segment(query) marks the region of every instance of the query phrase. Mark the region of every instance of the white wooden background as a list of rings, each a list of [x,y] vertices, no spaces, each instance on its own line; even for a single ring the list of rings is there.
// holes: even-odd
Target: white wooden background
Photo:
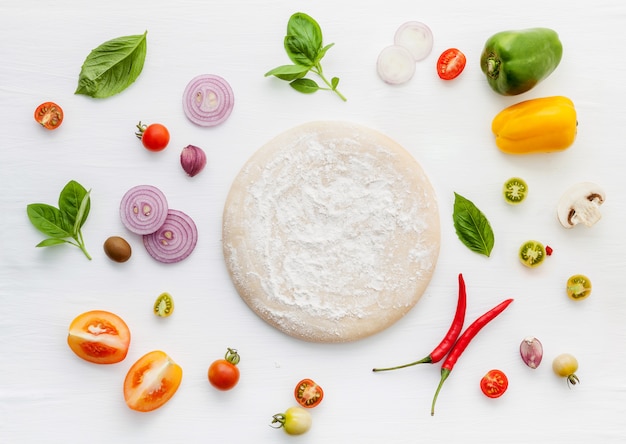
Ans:
[[[551,2],[454,1],[282,0],[111,1],[107,2],[4,0],[0,6],[0,249],[0,442],[10,444],[39,442],[280,443],[295,439],[269,427],[271,416],[293,405],[292,388],[299,379],[310,376],[324,387],[327,399],[313,411],[313,430],[297,439],[300,443],[406,443],[410,442],[555,443],[622,443],[626,438],[626,328],[624,207],[624,156],[626,4],[618,0]],[[275,135],[300,123],[322,119],[348,120],[372,127],[396,139],[418,159],[436,187],[441,212],[442,248],[435,276],[420,302],[404,319],[382,333],[354,343],[335,345],[305,343],[281,334],[256,317],[237,296],[223,262],[221,247],[221,212],[231,181],[252,153]],[[564,46],[563,62],[547,80],[522,97],[504,98],[490,91],[477,63],[484,41],[495,32],[535,26],[551,27],[559,32]],[[558,154],[523,157],[504,156],[495,148],[490,129],[491,118],[504,107],[519,100],[557,94],[573,98],[579,114],[579,135],[572,149]],[[199,225],[200,239],[194,254],[181,264],[166,266],[154,262],[118,220],[119,199],[129,187],[143,182],[158,185],[174,207],[189,213]],[[307,12],[320,22],[326,43],[336,42],[322,63],[328,74],[340,76],[346,104],[328,92],[305,96],[292,91],[285,82],[262,77],[267,70],[288,61],[281,45],[287,21],[295,11]],[[441,392],[435,417],[429,415],[430,402],[439,378],[439,366],[423,366],[386,374],[372,374],[371,367],[413,360],[430,352],[446,331],[455,310],[457,273],[464,273],[469,292],[467,323],[506,297],[516,298],[512,306],[480,334],[463,355]],[[148,53],[143,73],[135,84],[115,97],[99,100],[73,94],[82,62],[91,49],[110,38],[148,31]],[[72,178],[92,189],[92,211],[83,231],[93,262],[71,246],[44,250],[33,248],[42,236],[29,224],[24,207],[32,202],[54,203],[63,185]],[[77,314],[97,307],[119,313],[131,327],[133,337],[128,359],[114,366],[95,366],[77,359],[66,345],[67,326]],[[148,414],[134,413],[123,404],[122,381],[130,364],[151,349],[163,349],[183,366],[184,378],[178,393],[164,408]],[[434,31],[435,47],[408,84],[393,88],[379,80],[374,69],[378,52],[392,41],[396,27],[407,20],[425,21]],[[189,79],[204,72],[221,75],[231,83],[236,96],[235,109],[226,124],[209,130],[192,125],[182,113],[181,94]],[[555,219],[556,201],[568,186],[582,180],[595,181],[608,191],[602,220],[591,229],[563,230]],[[489,216],[497,241],[490,259],[470,252],[456,239],[451,218],[454,191],[471,199]],[[234,391],[223,393],[212,390],[205,377],[209,362],[222,356],[227,346],[240,350],[242,379]],[[172,134],[171,146],[159,155],[145,151],[133,135],[137,121],[166,123]],[[459,47],[469,58],[465,72],[453,82],[440,82],[433,67],[439,54],[448,47]],[[531,237],[553,246],[554,254],[540,269],[525,269],[516,260],[516,249]],[[34,108],[45,100],[57,101],[66,111],[66,122],[55,132],[42,131],[31,118]],[[549,368],[553,356],[568,351],[579,357],[581,384],[570,390]],[[206,171],[192,180],[178,166],[179,150],[190,143],[204,147],[210,159]],[[477,383],[490,368],[500,368],[508,374],[511,387],[503,397],[494,401],[482,396]],[[499,190],[504,180],[513,175],[525,177],[531,189],[528,200],[518,208],[505,205]],[[102,242],[113,233],[125,236],[135,249],[130,263],[112,264],[102,252]],[[519,342],[529,333],[540,338],[545,346],[544,363],[533,372],[518,357]],[[586,273],[595,283],[592,297],[578,304],[566,299],[563,288],[568,275]],[[156,319],[150,311],[153,300],[164,290],[175,296],[176,310],[171,319]]]

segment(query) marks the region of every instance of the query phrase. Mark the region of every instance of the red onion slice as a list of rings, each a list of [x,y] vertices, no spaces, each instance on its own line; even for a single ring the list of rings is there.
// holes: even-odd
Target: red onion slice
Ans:
[[[121,200],[120,209],[120,214],[122,222],[128,230],[136,234],[143,235],[153,233],[162,226],[166,219],[168,211],[168,203],[166,197],[158,188],[150,185],[139,185],[128,190]]]
[[[197,243],[198,235],[197,228],[191,217],[181,211],[175,210],[169,210],[166,220],[156,232],[149,234],[143,236],[143,242],[146,249],[151,256],[158,261],[164,263],[173,263],[181,261],[190,255],[194,249]]]
[[[416,68],[414,59],[409,50],[404,47],[397,45],[390,45],[382,50],[379,55],[377,61],[377,72],[381,79],[387,83],[393,85],[398,85],[408,82],[414,75]]]
[[[419,61],[424,59],[431,53],[434,43],[432,31],[428,26],[423,23],[415,21],[411,21],[403,24],[398,28],[394,36],[394,44],[407,48],[412,55],[415,61]]]
[[[190,121],[200,126],[209,127],[218,125],[224,122],[230,115],[234,106],[234,94],[228,82],[220,76],[207,74],[197,76],[191,80],[184,90],[183,99],[183,108],[186,115]]]

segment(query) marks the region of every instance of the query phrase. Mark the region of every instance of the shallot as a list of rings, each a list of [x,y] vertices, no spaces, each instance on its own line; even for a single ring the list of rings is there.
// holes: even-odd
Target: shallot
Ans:
[[[408,82],[413,76],[416,70],[415,61],[410,51],[405,47],[397,45],[391,45],[383,49],[379,55],[377,61],[377,70],[378,74],[382,80],[389,84],[396,85]]]
[[[199,126],[210,127],[218,125],[224,122],[230,115],[234,106],[234,96],[233,91],[229,83],[223,78],[219,76],[210,74],[199,75],[192,79],[186,87],[183,94],[183,110],[188,119]]]
[[[146,249],[151,256],[158,261],[164,263],[173,263],[181,261],[190,255],[196,246],[198,238],[198,232],[195,224],[191,217],[181,211],[169,209],[165,222],[154,233],[148,234],[143,236],[143,242]]]
[[[121,201],[120,208],[120,214],[122,222],[128,230],[136,234],[143,235],[153,233],[159,229],[165,221],[168,211],[168,203],[164,194],[156,187],[149,185],[139,185],[132,188],[126,192]]]
[[[200,148],[196,146],[192,145],[188,145],[183,149],[181,153],[180,158],[181,165],[183,169],[190,177],[194,177],[203,170],[206,165],[207,161],[206,155],[204,151]]]
[[[532,336],[528,336],[521,342],[520,347],[520,354],[523,361],[529,368],[535,369],[539,366],[542,360],[543,354],[543,348],[541,342],[536,338]]]

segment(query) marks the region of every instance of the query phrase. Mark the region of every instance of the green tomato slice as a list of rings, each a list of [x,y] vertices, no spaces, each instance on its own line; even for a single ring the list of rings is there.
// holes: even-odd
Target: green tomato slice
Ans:
[[[544,246],[539,241],[530,240],[521,245],[519,252],[519,258],[522,263],[526,266],[532,268],[539,266],[544,260],[546,256],[546,251]]]
[[[171,315],[174,309],[174,302],[172,297],[168,292],[164,292],[157,298],[153,306],[153,310],[156,315],[160,317],[167,317]]]
[[[566,291],[569,298],[573,300],[581,300],[587,298],[591,293],[592,289],[592,285],[590,279],[586,276],[581,274],[577,274],[570,277],[567,282]]]
[[[505,182],[503,186],[503,195],[506,202],[513,205],[516,205],[522,202],[526,198],[528,191],[528,186],[526,182],[522,179],[518,177],[512,177]]]

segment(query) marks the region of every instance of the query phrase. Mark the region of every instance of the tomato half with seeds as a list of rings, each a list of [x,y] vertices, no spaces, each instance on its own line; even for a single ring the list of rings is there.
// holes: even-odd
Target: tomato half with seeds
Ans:
[[[37,107],[34,113],[34,119],[43,127],[49,130],[53,130],[59,127],[63,121],[64,115],[62,108],[54,102],[44,102]]]
[[[526,182],[522,179],[518,177],[512,177],[505,182],[503,186],[503,192],[504,198],[506,202],[512,205],[516,205],[520,203],[525,199],[528,192],[528,186]]]
[[[440,78],[444,80],[451,80],[459,76],[465,68],[466,62],[466,57],[458,48],[449,48],[441,54],[437,62],[437,72]]]
[[[294,395],[296,400],[302,407],[309,408],[313,408],[320,404],[324,396],[323,388],[310,379],[302,379],[296,386],[294,390]]]
[[[68,345],[75,354],[86,361],[99,364],[112,364],[120,362],[125,359],[128,351],[131,337],[127,324],[117,315],[107,311],[97,310],[92,310],[79,315],[71,322],[67,339]]]
[[[505,374],[501,370],[493,369],[488,372],[480,381],[480,387],[482,391],[487,397],[492,398],[497,398],[503,395],[508,387],[508,379]]]
[[[592,284],[590,280],[587,276],[581,274],[577,274],[570,277],[567,282],[566,291],[569,298],[573,300],[581,300],[587,298],[591,294],[592,288]]]
[[[522,244],[519,250],[518,256],[521,262],[526,266],[532,268],[536,267],[542,264],[546,256],[546,250],[543,244],[537,241],[533,240],[529,240]]]
[[[162,406],[171,399],[179,388],[182,378],[182,368],[177,364],[164,351],[156,350],[143,355],[129,370],[124,381],[123,391],[126,404],[133,410],[144,412],[152,411]]]

